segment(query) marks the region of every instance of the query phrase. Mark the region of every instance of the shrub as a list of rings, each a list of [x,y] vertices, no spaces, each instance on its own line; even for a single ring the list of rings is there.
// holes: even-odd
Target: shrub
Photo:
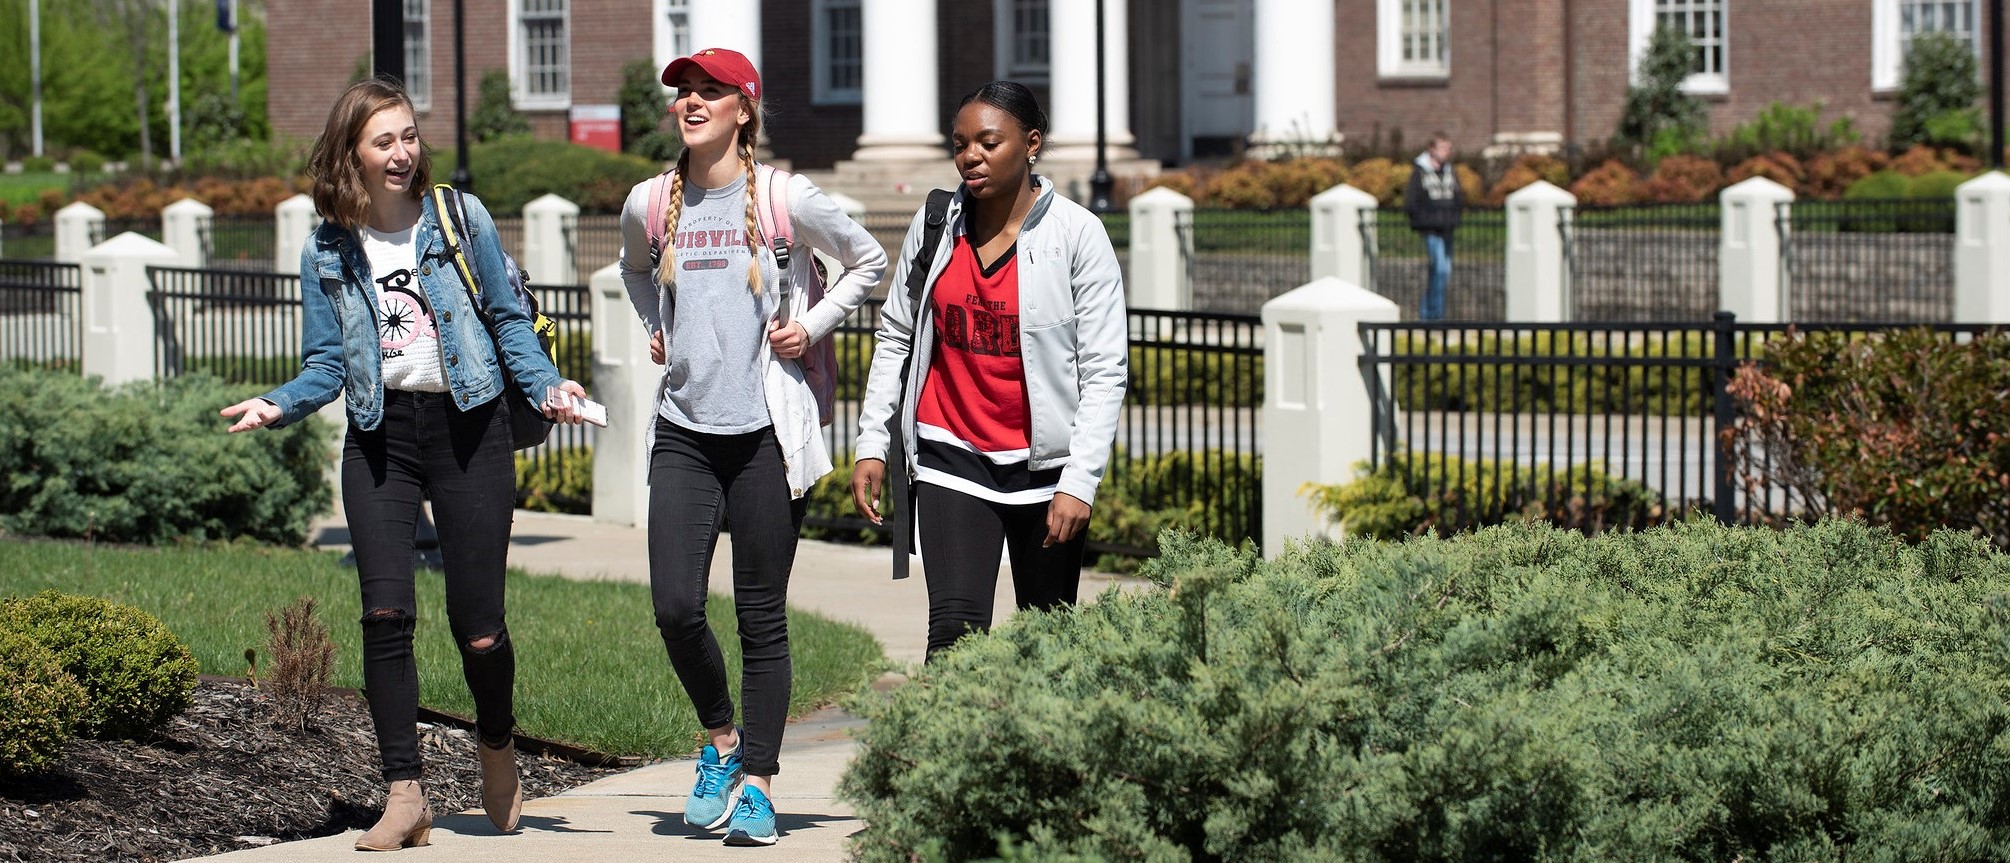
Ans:
[[[22,158],[21,163],[25,173],[49,173],[54,172],[57,164],[54,157],[46,156],[31,156]]]
[[[1197,199],[1205,184],[1203,179],[1194,172],[1183,170],[1162,173],[1151,181],[1147,188],[1166,188],[1192,199]]]
[[[1912,179],[1909,191],[1909,198],[1952,200],[1958,187],[1971,178],[1965,173],[1949,170],[1926,173]]]
[[[1641,60],[1636,84],[1629,86],[1617,135],[1622,144],[1656,150],[1679,147],[1672,152],[1687,152],[1687,141],[1700,138],[1706,126],[1704,108],[1700,100],[1682,91],[1681,86],[1692,70],[1695,48],[1687,34],[1677,27],[1657,27]]]
[[[1569,186],[1569,191],[1576,196],[1580,204],[1591,206],[1614,206],[1635,203],[1639,194],[1639,180],[1634,171],[1619,160],[1607,160],[1598,168],[1584,175]]]
[[[1221,208],[1267,210],[1278,206],[1277,193],[1270,180],[1268,162],[1247,162],[1215,175],[1205,188],[1205,205]]]
[[[107,161],[102,155],[87,149],[79,149],[72,152],[67,161],[73,172],[89,175],[101,173],[104,169]]]
[[[1889,139],[1893,148],[1917,144],[1974,147],[1973,131],[1979,128],[1979,122],[1965,129],[1945,119],[1946,115],[1973,111],[1982,94],[1975,53],[1966,41],[1949,33],[1921,33],[1911,40],[1902,64],[1900,90]]]
[[[1735,166],[1730,173],[1729,182],[1734,184],[1753,177],[1763,177],[1798,192],[1804,181],[1805,171],[1800,162],[1788,152],[1777,151],[1771,153],[1753,156]]]
[[[1357,478],[1345,484],[1308,487],[1315,508],[1344,529],[1348,538],[1391,539],[1428,533],[1447,535],[1517,520],[1541,521],[1584,530],[1638,529],[1668,521],[1671,514],[1654,491],[1637,481],[1611,476],[1601,465],[1579,464],[1560,468],[1541,463],[1525,467],[1511,462],[1410,451],[1389,456],[1380,467],[1370,470],[1368,464],[1357,465]]]
[[[34,773],[52,766],[60,759],[64,745],[72,738],[72,731],[89,705],[89,695],[65,669],[55,654],[21,631],[0,625],[0,776]]]
[[[257,389],[226,386],[205,375],[187,375],[159,385],[149,380],[110,391],[71,372],[0,368],[0,387],[17,401],[0,419],[0,495],[0,527],[14,534],[93,538],[115,542],[160,543],[242,537],[294,546],[304,541],[310,520],[328,507],[332,496],[324,475],[329,454],[321,422],[314,417],[286,429],[227,435],[216,411],[256,393]]]
[[[1156,549],[1159,537],[1173,528],[1201,534],[1209,523],[1209,513],[1247,513],[1257,502],[1247,496],[1260,487],[1260,459],[1255,456],[1215,450],[1197,451],[1173,450],[1133,456],[1120,447],[1112,454],[1113,468],[1097,492],[1095,510],[1088,529],[1090,541],[1143,550]],[[1102,555],[1095,565],[1104,571],[1129,571],[1137,566],[1138,558],[1120,555]],[[1217,537],[1231,543],[1243,537]]]
[[[316,601],[310,595],[302,597],[276,614],[269,611],[265,615],[269,669],[259,688],[269,697],[274,724],[293,732],[305,731],[328,695],[328,683],[336,647],[327,628],[316,616]]]
[[[1911,177],[1953,168],[1952,154],[1937,148],[1925,145],[1915,145],[1889,160],[1889,169],[1896,173]]]
[[[1298,209],[1308,206],[1313,197],[1347,181],[1349,173],[1339,160],[1331,158],[1301,157],[1273,164],[1269,176],[1276,193],[1276,207]]]
[[[558,194],[580,206],[583,213],[618,214],[632,186],[661,172],[657,164],[640,156],[612,153],[564,141],[544,141],[522,136],[502,139],[470,148],[470,169],[476,179],[477,191],[490,213],[514,213],[535,198],[548,193]]]
[[[1840,197],[1849,186],[1858,180],[1884,167],[1889,160],[1885,153],[1858,146],[1852,146],[1814,156],[1806,162],[1805,181],[1800,191],[1809,198],[1831,199]]]
[[[1658,203],[1691,203],[1706,200],[1724,187],[1724,177],[1721,167],[1714,161],[1696,156],[1674,155],[1660,160],[1653,173],[1640,189],[1642,200]]]
[[[1734,128],[1717,143],[1718,154],[1735,159],[1745,159],[1767,153],[1783,153],[1797,160],[1805,160],[1819,153],[1857,144],[1861,137],[1848,116],[1841,117],[1824,128],[1818,121],[1823,107],[1820,101],[1805,107],[1774,101],[1751,120]]]
[[[1861,178],[1848,186],[1843,195],[1844,200],[1863,200],[1896,199],[1909,197],[1912,187],[1909,177],[1890,170],[1880,170]]]
[[[500,69],[492,69],[483,73],[478,83],[478,101],[468,120],[468,134],[477,142],[486,142],[513,135],[528,135],[531,130],[527,119],[516,110],[512,102],[508,71]]]
[[[565,458],[533,458],[520,454],[515,457],[517,484],[517,507],[533,511],[578,514],[592,514],[593,452],[592,447],[582,447],[567,453]]]
[[[2010,390],[2010,337],[1997,332],[1958,343],[1923,329],[1893,331],[1880,337],[1853,337],[1837,334],[1799,334],[1767,345],[1765,366],[1747,365],[1729,385],[1744,411],[1734,431],[1740,475],[1748,486],[1757,487],[1764,478],[1791,491],[1805,518],[1850,514],[1918,542],[1942,527],[1979,532],[2003,549],[2010,544],[2010,414],[2000,409],[2001,394]]]
[[[1568,164],[1552,156],[1537,154],[1527,154],[1516,158],[1489,192],[1486,199],[1488,203],[1496,205],[1504,201],[1508,195],[1539,180],[1546,181],[1561,188],[1568,188],[1571,184]]]
[[[1942,533],[1917,550],[1862,524],[1831,523],[1776,532],[1695,523],[1592,538],[1532,524],[1493,528],[1457,540],[1301,546],[1274,562],[1173,533],[1144,572],[1166,588],[1113,595],[1059,612],[1024,614],[937,657],[907,684],[853,701],[865,724],[838,791],[871,826],[850,847],[861,862],[1009,858],[1023,860],[1744,860],[1903,858],[1929,848],[1952,858],[1985,859],[2010,841],[2010,752],[2004,749],[2009,564],[1962,535]]]
[[[187,647],[155,617],[137,608],[94,597],[70,595],[51,590],[0,601],[0,628],[21,632],[54,654],[63,667],[89,694],[89,704],[74,730],[82,736],[106,738],[139,737],[156,728],[189,706],[196,683],[197,665]]]
[[[1387,158],[1375,157],[1358,162],[1351,168],[1351,184],[1376,198],[1382,206],[1393,206],[1403,192],[1408,179],[1407,165],[1400,167]]]

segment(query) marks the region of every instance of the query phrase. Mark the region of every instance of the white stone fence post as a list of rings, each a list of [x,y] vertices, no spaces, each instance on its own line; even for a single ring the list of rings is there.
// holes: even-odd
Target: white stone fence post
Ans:
[[[1546,181],[1538,181],[1509,195],[1506,201],[1507,236],[1506,261],[1506,319],[1516,322],[1563,322],[1571,320],[1573,310],[1569,285],[1569,269],[1561,222],[1564,211],[1574,211],[1577,201],[1573,194]]]
[[[309,234],[319,222],[312,199],[304,194],[296,194],[275,206],[275,239],[274,272],[285,274],[299,274],[300,258]]]
[[[1192,276],[1188,268],[1193,258],[1193,240],[1190,230],[1183,230],[1182,226],[1190,226],[1194,205],[1190,198],[1168,188],[1158,187],[1134,197],[1129,204],[1130,222],[1130,257],[1127,284],[1127,302],[1130,308],[1181,311],[1192,309]]]
[[[206,266],[208,256],[203,236],[213,231],[214,209],[192,198],[184,198],[162,209],[163,243],[178,254],[177,266],[194,269]]]
[[[1373,195],[1344,183],[1313,197],[1309,203],[1311,224],[1310,279],[1316,281],[1330,276],[1372,291],[1382,287],[1373,284],[1372,259],[1368,238],[1376,217],[1378,203]]]
[[[523,252],[520,263],[533,282],[539,284],[572,284],[577,277],[575,268],[576,238],[568,236],[576,233],[580,208],[570,200],[548,193],[525,205],[522,211],[524,222]]]
[[[179,266],[180,256],[174,249],[137,233],[127,232],[89,249],[81,259],[81,309],[83,316],[81,360],[83,374],[99,376],[109,386],[154,378],[155,316],[146,296],[151,286],[145,269],[149,266]]]
[[[60,209],[55,213],[55,261],[62,263],[80,263],[86,254],[96,243],[96,236],[103,231],[106,220],[105,214],[97,208],[78,200]]]
[[[1401,317],[1398,307],[1389,300],[1338,278],[1325,277],[1274,298],[1263,305],[1265,397],[1261,415],[1259,449],[1264,459],[1262,472],[1263,554],[1272,558],[1283,552],[1286,541],[1315,537],[1340,538],[1338,529],[1314,508],[1304,489],[1306,484],[1336,485],[1353,480],[1355,466],[1372,458],[1375,405],[1358,361],[1364,353],[1357,326],[1364,321],[1395,322]]]
[[[1954,321],[1964,323],[2010,323],[2010,177],[1999,171],[1992,171],[1963,184],[1956,189],[1955,292]]]
[[[1793,202],[1793,192],[1775,181],[1753,176],[1720,192],[1721,230],[1719,308],[1733,313],[1740,323],[1774,323],[1789,319],[1792,309],[1782,279],[1779,204]]]
[[[648,340],[631,304],[617,264],[611,264],[595,272],[591,279],[591,321],[593,333],[593,397],[608,407],[608,427],[596,430],[591,513],[595,521],[637,527],[645,524],[648,510],[647,467],[647,436],[660,369],[649,357]]]

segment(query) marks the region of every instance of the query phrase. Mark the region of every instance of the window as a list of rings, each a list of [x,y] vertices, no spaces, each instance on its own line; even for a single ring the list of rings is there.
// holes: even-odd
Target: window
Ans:
[[[813,100],[818,104],[859,104],[862,100],[863,74],[863,26],[860,0],[820,0],[813,6]]]
[[[513,42],[512,61],[517,107],[531,109],[568,107],[570,102],[570,68],[567,0],[515,0],[511,7],[516,21],[512,31]]]
[[[429,24],[430,16],[430,0],[403,0],[403,14],[404,26],[403,49],[405,73],[405,86],[416,110],[425,111],[430,109],[431,60]]]
[[[1034,85],[1047,84],[1050,74],[1050,16],[1048,0],[996,0],[998,77]]]
[[[1379,0],[1377,9],[1378,27],[1378,74],[1387,77],[1444,77],[1449,75],[1448,37],[1449,31],[1447,15],[1449,0]]]
[[[1683,88],[1690,93],[1720,94],[1728,92],[1728,42],[1726,26],[1728,0],[1629,0],[1629,17],[1633,67],[1636,72],[1656,27],[1665,26],[1687,32],[1693,47],[1691,74]]]
[[[1878,90],[1896,90],[1899,86],[1904,58],[1914,38],[1925,33],[1947,33],[1967,42],[1979,52],[1978,27],[1979,14],[1974,0],[1873,0],[1872,86]]]

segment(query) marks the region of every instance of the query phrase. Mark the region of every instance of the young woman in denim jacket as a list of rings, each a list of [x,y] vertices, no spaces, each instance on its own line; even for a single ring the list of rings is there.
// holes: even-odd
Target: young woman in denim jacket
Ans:
[[[418,678],[412,647],[415,620],[414,531],[423,497],[432,499],[444,569],[447,614],[477,712],[483,807],[499,831],[514,831],[522,801],[513,741],[514,649],[504,621],[504,573],[515,494],[513,447],[507,410],[538,410],[568,424],[582,420],[572,401],[560,398],[543,408],[513,394],[502,373],[503,362],[528,392],[586,395],[580,384],[563,378],[544,352],[510,289],[492,218],[476,199],[467,196],[467,255],[481,285],[481,315],[458,275],[432,207],[429,152],[417,133],[410,98],[398,86],[373,79],[353,85],[336,101],[309,160],[315,205],[324,220],[308,239],[301,257],[302,371],[273,392],[223,409],[233,432],[292,424],[345,395],[348,427],[341,465],[341,490],[362,593],[363,673],[389,795],[383,816],[355,845],[361,851],[426,845],[433,817],[418,781],[422,768],[417,735]],[[481,319],[494,321],[495,339]]]
[[[886,425],[898,408],[909,473],[929,599],[927,651],[931,659],[967,632],[989,629],[1001,547],[1009,551],[1017,607],[1045,609],[1075,603],[1092,505],[1111,453],[1128,379],[1126,310],[1121,270],[1102,222],[1033,172],[1045,139],[1045,117],[1028,88],[1003,80],[985,85],[964,98],[952,128],[951,153],[962,183],[951,204],[918,308],[903,287],[924,234],[924,214],[918,211],[908,232],[881,320],[861,411],[851,487],[858,511],[876,523],[890,440]]]
[[[667,64],[660,80],[677,89],[669,109],[684,144],[674,172],[636,185],[624,205],[621,274],[656,361],[663,364],[650,432],[648,546],[653,610],[670,662],[707,733],[683,820],[705,830],[724,828],[726,845],[771,845],[778,836],[770,793],[790,698],[792,673],[785,601],[809,487],[832,470],[814,396],[800,359],[863,303],[884,272],[886,254],[873,237],[799,173],[765,197],[783,200],[797,245],[784,271],[762,229],[763,186],[779,177],[755,162],[764,94],[758,72],[743,54],[725,49],[706,49]],[[742,655],[741,726],[737,726],[725,662],[707,621],[705,606],[712,557],[724,522],[731,525],[734,603]],[[814,263],[812,249],[829,255],[840,266],[821,301],[810,307],[803,282]]]

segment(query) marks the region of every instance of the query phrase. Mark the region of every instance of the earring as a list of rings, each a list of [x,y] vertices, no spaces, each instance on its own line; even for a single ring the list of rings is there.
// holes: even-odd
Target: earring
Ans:
[[[1029,166],[1037,163],[1038,155],[1029,155],[1028,160]]]

